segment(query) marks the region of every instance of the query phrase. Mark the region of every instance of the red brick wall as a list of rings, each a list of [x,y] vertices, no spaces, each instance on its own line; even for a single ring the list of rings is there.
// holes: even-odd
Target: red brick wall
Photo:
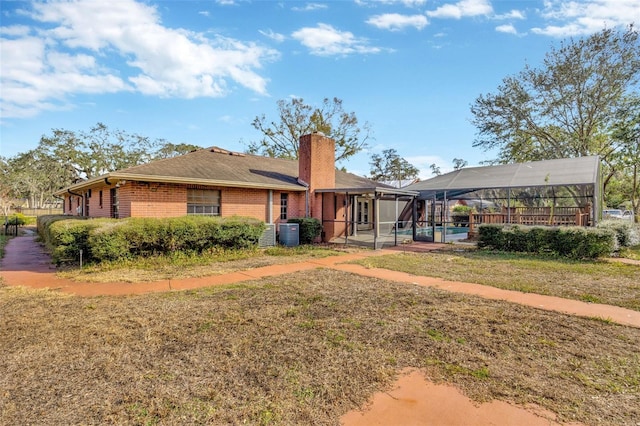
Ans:
[[[329,189],[335,187],[335,144],[334,140],[319,133],[313,133],[315,134],[305,135],[300,138],[299,151],[299,178],[309,185],[310,195],[309,199],[310,211],[310,216],[322,221],[322,198],[320,194],[315,194],[315,189]]]
[[[147,183],[128,181],[118,187],[119,209],[119,217],[175,217],[187,215],[187,185],[159,183]],[[272,217],[275,223],[280,222],[280,195],[282,191],[273,191],[273,198],[272,205],[268,207],[268,189],[254,189],[196,186],[200,189],[216,189],[221,191],[221,215],[225,217],[236,215],[251,217],[267,222],[269,218],[269,208],[272,208]],[[91,195],[89,199],[89,217],[111,217],[111,206],[110,189],[115,186],[98,185],[91,188]],[[299,217],[305,217],[305,192],[288,192],[288,218]],[[72,210],[68,208],[68,195],[65,196],[64,213],[76,215],[76,208],[84,202],[82,198],[72,195]],[[102,191],[102,207],[100,207],[100,191]],[[89,191],[85,190],[84,195]]]
[[[110,187],[105,185],[94,187],[91,188],[91,196],[89,199],[89,217],[104,217],[108,218],[111,214],[111,208]],[[102,191],[102,205],[100,205],[100,191]]]
[[[236,188],[221,188],[221,215],[225,217],[237,215],[253,217],[263,221],[267,221],[267,211],[268,190],[258,189]]]
[[[127,181],[127,184],[121,185],[118,191],[120,217],[177,217],[187,215],[186,201],[187,203],[187,195],[186,186],[182,185],[162,183],[147,183],[131,181]]]
[[[344,201],[346,197],[345,194],[341,194],[325,193],[323,200],[323,226],[324,236],[323,241],[329,241],[333,238],[344,235],[346,227],[346,211]]]
[[[79,215],[82,214],[78,212],[78,207],[83,205],[83,198],[75,195],[69,194],[65,194],[63,197],[64,201],[63,206],[63,214],[72,215]],[[71,199],[71,207],[69,207],[69,199]]]

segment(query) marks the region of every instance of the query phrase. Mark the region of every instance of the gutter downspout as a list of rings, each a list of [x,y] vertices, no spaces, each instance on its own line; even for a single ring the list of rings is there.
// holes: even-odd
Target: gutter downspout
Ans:
[[[306,182],[299,178],[298,177],[297,182],[297,183],[305,187],[305,217],[308,218],[310,217],[310,185]]]
[[[84,217],[84,196],[80,194],[76,193],[75,193],[69,189],[67,190],[69,194],[77,196],[81,198],[82,199],[82,203],[80,204],[81,210],[81,216]]]

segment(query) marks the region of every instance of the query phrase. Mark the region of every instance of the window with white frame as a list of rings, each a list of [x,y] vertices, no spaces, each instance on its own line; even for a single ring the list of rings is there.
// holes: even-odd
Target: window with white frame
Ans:
[[[220,216],[220,190],[198,189],[187,189],[187,215],[203,215]]]

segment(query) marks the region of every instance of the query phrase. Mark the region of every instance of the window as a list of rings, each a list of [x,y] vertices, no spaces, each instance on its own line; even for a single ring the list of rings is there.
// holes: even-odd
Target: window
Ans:
[[[99,207],[102,208],[103,208],[103,192],[101,189],[99,192]]]
[[[187,189],[187,215],[203,215],[220,216],[220,190]]]
[[[112,188],[110,189],[111,209],[111,217],[114,218],[119,218],[119,207],[118,192],[118,188]]]
[[[280,200],[280,219],[282,220],[286,220],[288,215],[288,194],[286,193],[281,193]]]

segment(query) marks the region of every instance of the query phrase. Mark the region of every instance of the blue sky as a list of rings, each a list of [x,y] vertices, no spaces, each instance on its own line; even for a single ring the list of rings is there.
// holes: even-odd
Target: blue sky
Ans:
[[[1,94],[0,156],[10,157],[36,147],[42,135],[50,135],[52,129],[86,130],[99,121],[114,129],[172,141],[244,151],[248,142],[261,139],[250,123],[259,114],[276,120],[276,101],[296,97],[318,106],[325,97],[342,99],[344,108],[372,126],[374,139],[368,150],[341,164],[353,173],[368,175],[370,155],[391,147],[421,170],[421,178],[430,178],[429,164],[436,163],[445,171],[450,170],[453,158],[463,158],[473,166],[496,155],[471,147],[477,131],[470,123],[470,106],[480,94],[495,92],[504,77],[518,73],[525,65],[540,66],[546,52],[568,37],[580,38],[601,30],[640,22],[640,5],[637,0],[592,0],[570,1],[544,0],[457,0],[256,1],[234,0],[198,1],[55,0],[46,2],[0,1]]]

